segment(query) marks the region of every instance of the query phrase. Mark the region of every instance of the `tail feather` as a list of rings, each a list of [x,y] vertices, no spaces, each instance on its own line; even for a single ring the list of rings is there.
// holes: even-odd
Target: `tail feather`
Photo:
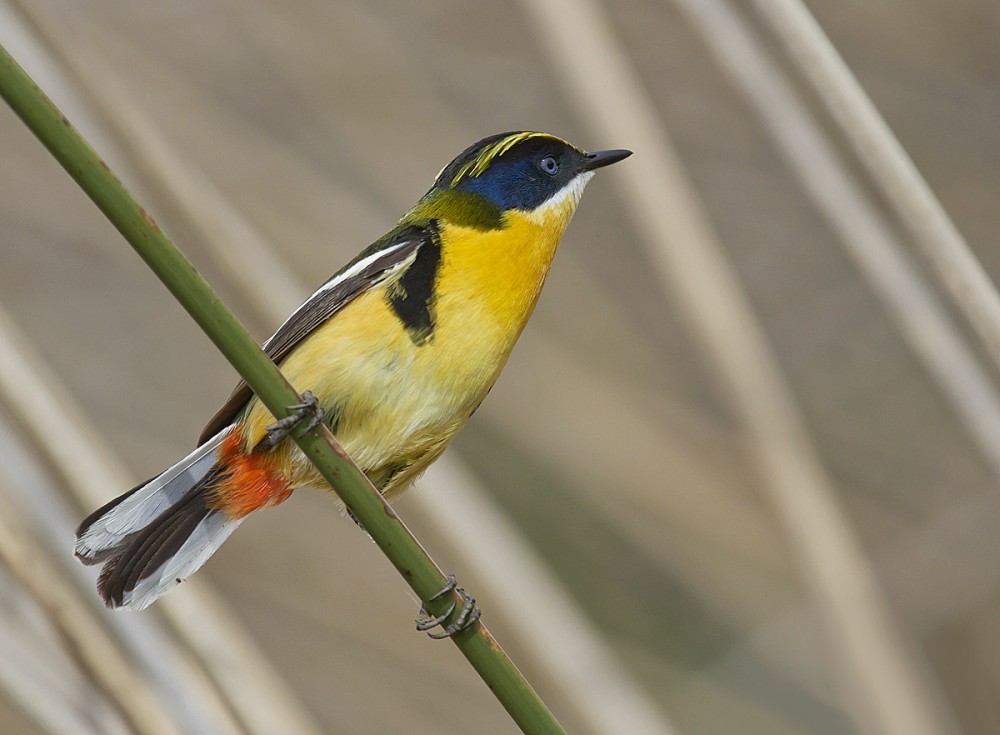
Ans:
[[[240,524],[243,519],[230,519],[221,511],[211,510],[188,531],[189,526],[175,529],[171,537],[142,570],[136,569],[128,576],[128,583],[122,589],[120,606],[141,610],[198,570]],[[169,553],[168,548],[175,543],[179,545],[175,552]],[[114,599],[107,595],[104,600]]]
[[[105,563],[98,581],[98,590],[108,607],[142,609],[201,567],[243,519],[234,519],[209,504],[210,494],[221,474],[215,464],[215,451],[227,434],[227,429],[159,476],[139,486],[95,512],[82,523],[77,532],[76,554],[86,564]]]
[[[160,475],[113,500],[86,518],[77,529],[76,555],[86,564],[96,564],[114,554],[127,538],[142,530],[149,522],[186,497],[192,489],[202,483],[215,466],[216,452],[230,430],[226,429]]]
[[[95,543],[94,539],[101,531],[90,532],[89,537],[85,542],[84,537],[95,523],[111,510],[121,503],[134,495],[156,479],[152,478],[139,484],[124,494],[113,499],[93,512],[80,523],[76,531],[77,543],[75,549],[75,554],[82,563],[89,566],[102,563],[115,554],[116,546],[108,545],[108,541],[99,541]]]

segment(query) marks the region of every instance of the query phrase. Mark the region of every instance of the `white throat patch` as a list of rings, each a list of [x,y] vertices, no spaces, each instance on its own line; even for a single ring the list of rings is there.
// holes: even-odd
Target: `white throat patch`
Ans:
[[[524,212],[523,216],[530,221],[541,225],[549,223],[555,218],[565,218],[566,224],[578,205],[586,185],[593,176],[595,172],[587,171],[579,174],[561,189],[535,209]]]

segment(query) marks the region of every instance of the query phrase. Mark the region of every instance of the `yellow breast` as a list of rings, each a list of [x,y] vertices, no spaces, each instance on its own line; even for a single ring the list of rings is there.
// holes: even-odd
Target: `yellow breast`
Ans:
[[[400,489],[440,454],[488,392],[498,376],[535,305],[572,207],[550,211],[547,215],[507,213],[504,228],[486,232],[444,224],[440,228],[442,258],[435,288],[433,332],[429,340],[416,344],[390,306],[385,291],[394,287],[391,281],[362,294],[300,344],[282,362],[281,368],[297,390],[311,389],[330,416],[336,415],[336,436],[348,453],[384,492]],[[255,399],[246,415],[245,434],[250,447],[261,439],[273,418]],[[275,451],[287,453],[286,472],[295,486],[318,481],[310,464],[300,460],[290,444]]]

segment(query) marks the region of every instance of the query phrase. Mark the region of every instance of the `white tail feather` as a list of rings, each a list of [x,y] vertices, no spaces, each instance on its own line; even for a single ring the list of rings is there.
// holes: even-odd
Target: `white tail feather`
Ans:
[[[133,610],[142,610],[162,595],[186,579],[202,566],[240,524],[243,519],[228,519],[222,514],[215,513],[208,516],[201,521],[181,548],[157,570],[137,583],[133,589],[125,593],[120,607]]]
[[[130,535],[140,531],[159,516],[168,508],[180,501],[192,487],[208,474],[216,460],[216,450],[229,432],[228,427],[160,475],[114,506],[84,529],[78,538],[75,550],[76,555],[85,561],[97,559],[123,542]]]

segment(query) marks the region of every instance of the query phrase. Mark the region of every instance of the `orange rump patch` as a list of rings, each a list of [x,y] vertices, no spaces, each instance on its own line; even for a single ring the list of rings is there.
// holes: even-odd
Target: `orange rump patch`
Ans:
[[[222,511],[231,519],[240,519],[265,506],[276,505],[286,500],[292,493],[293,489],[274,465],[273,460],[265,453],[246,453],[244,440],[241,431],[235,430],[224,441],[218,450],[218,464],[221,470],[219,479],[212,489],[208,503],[210,507]]]

